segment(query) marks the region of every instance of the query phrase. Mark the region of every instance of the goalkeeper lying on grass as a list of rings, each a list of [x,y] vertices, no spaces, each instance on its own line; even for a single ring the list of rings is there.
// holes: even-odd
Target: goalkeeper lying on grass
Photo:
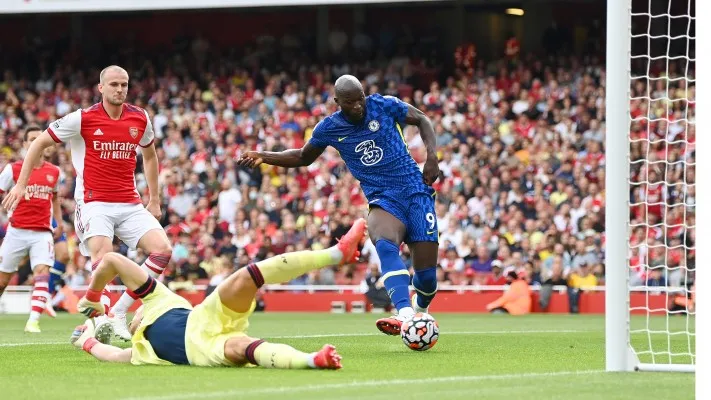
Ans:
[[[254,295],[264,283],[283,283],[313,270],[331,265],[350,263],[357,259],[359,245],[365,234],[366,224],[365,219],[359,219],[337,245],[321,251],[304,251],[280,255],[240,269],[220,284],[215,291],[194,309],[185,299],[173,293],[161,283],[148,276],[137,264],[119,254],[109,253],[104,256],[94,273],[86,295],[78,303],[79,311],[90,317],[98,316],[105,310],[99,301],[102,289],[118,274],[128,289],[144,301],[141,312],[137,313],[130,325],[133,336],[131,348],[123,349],[100,342],[94,337],[111,326],[95,326],[91,320],[83,327],[83,331],[74,344],[102,361],[157,365],[188,364],[198,366],[242,366],[250,364],[271,368],[309,369],[341,369],[341,357],[332,345],[326,345],[317,353],[303,353],[287,345],[270,343],[247,336],[248,319],[255,307]]]

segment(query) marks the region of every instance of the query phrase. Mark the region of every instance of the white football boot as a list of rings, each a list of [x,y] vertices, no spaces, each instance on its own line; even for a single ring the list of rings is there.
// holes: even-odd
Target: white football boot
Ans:
[[[100,343],[107,344],[111,344],[111,339],[114,333],[112,324],[105,318],[95,318],[93,319],[87,319],[84,324],[76,327],[70,338],[70,342],[80,348],[84,345],[83,344],[88,338],[93,337],[97,339]],[[77,341],[81,338],[81,343],[77,345]]]
[[[120,339],[124,341],[131,341],[132,335],[128,329],[128,325],[125,314],[121,315],[119,314],[111,315],[110,313],[109,320],[113,327],[114,334]]]

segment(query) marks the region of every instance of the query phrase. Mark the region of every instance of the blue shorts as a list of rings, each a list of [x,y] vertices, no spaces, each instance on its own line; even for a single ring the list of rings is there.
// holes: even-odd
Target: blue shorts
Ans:
[[[191,310],[179,308],[175,308],[166,312],[150,325],[145,330],[143,334],[150,344],[157,356],[161,359],[179,365],[185,365],[189,364],[185,346],[185,336],[187,321]]]
[[[64,242],[68,241],[67,240],[66,233],[63,232],[61,236],[57,239],[56,238],[55,243]],[[58,225],[56,220],[53,217],[52,220],[52,228],[55,229],[56,229]]]
[[[430,187],[426,187],[426,189],[419,190],[401,189],[395,188],[378,192],[370,196],[369,203],[369,208],[378,207],[389,213],[399,219],[406,227],[405,243],[424,242],[438,242],[438,228],[435,210],[435,190]]]

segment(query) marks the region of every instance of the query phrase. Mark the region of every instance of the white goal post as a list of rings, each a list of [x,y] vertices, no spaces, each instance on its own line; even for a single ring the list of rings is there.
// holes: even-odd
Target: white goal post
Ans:
[[[695,16],[693,0],[607,0],[606,81],[606,137],[605,220],[606,232],[605,259],[606,371],[650,371],[695,372],[695,309],[692,299],[695,261],[688,261],[695,256]],[[646,294],[645,304],[630,304],[630,291],[640,291]],[[663,296],[666,308],[651,307],[650,296]]]

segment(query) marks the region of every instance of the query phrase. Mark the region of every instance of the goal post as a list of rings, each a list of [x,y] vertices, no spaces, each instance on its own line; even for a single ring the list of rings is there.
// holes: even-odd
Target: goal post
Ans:
[[[606,371],[650,371],[695,372],[695,309],[693,305],[695,232],[695,57],[694,52],[695,20],[693,0],[607,0],[606,78],[605,87],[606,94],[605,259],[606,298],[605,303]],[[636,293],[637,302],[631,303],[631,291]]]
[[[628,179],[629,171],[628,149],[629,111],[630,35],[630,18],[631,0],[607,0],[606,75],[605,89],[606,93],[605,198],[605,283],[606,287],[605,308],[606,371],[632,371],[638,362],[630,346],[628,264],[627,252],[629,201],[628,195],[629,189]]]

